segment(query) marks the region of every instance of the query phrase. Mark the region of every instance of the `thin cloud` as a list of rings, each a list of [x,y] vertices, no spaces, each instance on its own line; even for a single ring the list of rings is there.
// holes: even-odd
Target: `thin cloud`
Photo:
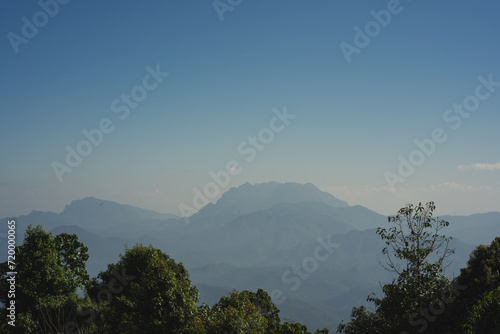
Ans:
[[[475,186],[460,184],[453,182],[444,182],[446,183],[441,183],[437,185],[431,185],[423,187],[419,187],[417,191],[426,192],[450,192],[448,191],[455,192],[470,192],[487,191],[491,191],[498,187],[498,184],[493,186],[489,185],[485,185]]]
[[[460,165],[459,164],[458,169],[463,170],[500,170],[500,162],[498,163],[490,164],[478,163],[467,165]]]

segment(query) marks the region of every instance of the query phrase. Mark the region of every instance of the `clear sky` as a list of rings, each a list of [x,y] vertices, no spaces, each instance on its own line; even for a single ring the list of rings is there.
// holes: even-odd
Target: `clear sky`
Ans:
[[[269,181],[311,183],[352,205],[360,204],[383,214],[392,214],[407,203],[435,201],[440,214],[467,214],[500,210],[500,4],[496,1],[375,1],[223,0],[216,2],[192,0],[132,1],[5,1],[0,4],[1,103],[0,178],[0,217],[15,216],[35,210],[60,212],[69,201],[89,196],[180,215],[179,204],[193,207],[194,189],[213,191],[211,172],[225,171],[229,161],[230,182],[220,181],[220,192],[246,182],[257,183]]]

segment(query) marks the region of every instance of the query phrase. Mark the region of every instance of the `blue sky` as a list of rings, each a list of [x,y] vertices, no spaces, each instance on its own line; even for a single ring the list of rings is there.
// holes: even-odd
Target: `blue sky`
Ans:
[[[358,203],[383,214],[392,214],[405,204],[434,200],[440,214],[466,214],[499,210],[500,188],[500,87],[482,87],[479,91],[485,98],[464,117],[453,111],[444,119],[447,111],[455,105],[473,101],[480,79],[500,82],[499,3],[492,0],[475,3],[467,1],[364,1],[219,1],[231,9],[219,15],[212,1],[72,1],[62,4],[54,1],[24,2],[9,0],[0,5],[2,97],[0,156],[0,216],[15,216],[36,210],[60,212],[71,200],[91,196],[178,215],[180,203],[193,207],[194,188],[202,190],[213,181],[208,172],[224,171],[229,160],[241,163],[221,192],[245,182],[256,183],[274,181],[310,182],[353,205]],[[71,172],[56,176],[54,162],[66,165],[67,146],[74,150],[85,137],[81,131],[97,129],[102,119],[109,119],[113,128]],[[432,138],[433,129],[442,129],[443,142],[436,145],[401,183],[389,184],[386,173],[399,177],[400,156],[409,161],[412,152],[419,150],[414,141]],[[296,115],[259,150],[251,162],[237,148],[249,149],[248,136],[266,135],[275,110]],[[123,120],[110,104],[115,100],[123,107],[122,94],[128,94],[147,92]],[[356,46],[355,26],[368,36],[369,42],[346,60],[340,43]],[[147,69],[170,73],[159,82],[154,81]],[[371,12],[391,14],[383,25],[377,22]],[[38,21],[37,34],[24,26]],[[149,74],[146,83],[157,87],[144,91],[143,80]],[[52,15],[44,14],[43,5]]]

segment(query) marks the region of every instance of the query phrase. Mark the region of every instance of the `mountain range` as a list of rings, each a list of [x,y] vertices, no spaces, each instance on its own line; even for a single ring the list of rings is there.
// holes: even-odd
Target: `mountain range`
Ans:
[[[381,267],[383,242],[375,233],[377,227],[388,227],[387,217],[359,205],[353,206],[309,184],[267,182],[253,185],[247,183],[229,190],[214,204],[208,204],[188,219],[90,197],[73,201],[60,213],[34,211],[27,215],[17,217],[18,245],[22,242],[22,231],[29,225],[40,225],[55,235],[62,233],[75,233],[88,248],[90,257],[87,266],[90,275],[95,276],[110,263],[117,261],[125,246],[139,243],[150,244],[161,249],[188,269],[193,283],[199,288],[201,302],[212,304],[234,288],[252,290],[262,288],[270,293],[281,312],[282,319],[304,323],[311,329],[327,327],[333,331],[342,318],[347,319],[353,306],[364,304],[368,293],[380,291],[379,282],[388,282],[392,276]],[[455,251],[452,264],[446,273],[453,277],[466,262],[471,251],[479,244],[489,244],[494,237],[500,235],[500,211],[466,216],[447,216],[439,217],[450,222],[450,226],[443,232],[454,237],[450,245]],[[0,244],[6,244],[6,234],[0,234]],[[1,262],[6,260],[5,252],[2,252]]]

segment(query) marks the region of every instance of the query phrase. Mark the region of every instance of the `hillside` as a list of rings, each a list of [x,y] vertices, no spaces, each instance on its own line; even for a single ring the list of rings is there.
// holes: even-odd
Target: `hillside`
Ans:
[[[346,318],[353,306],[365,303],[366,291],[378,291],[378,282],[391,278],[380,266],[383,244],[375,232],[376,227],[387,225],[387,218],[362,206],[351,206],[329,194],[321,191],[311,184],[283,183],[272,182],[255,185],[246,184],[229,190],[214,204],[210,204],[188,219],[189,223],[178,217],[93,198],[72,201],[61,213],[34,211],[28,215],[17,218],[19,231],[30,224],[40,225],[54,233],[75,233],[89,249],[90,258],[86,265],[92,277],[123,253],[125,244],[132,245],[136,243],[152,244],[182,263],[189,269],[193,283],[201,287],[201,302],[212,302],[230,289],[251,290],[262,288],[267,291],[282,290],[286,299],[280,306],[282,317],[302,322],[312,328],[334,327],[342,316]],[[495,234],[500,235],[500,212],[463,217],[444,216],[450,223],[449,232],[455,236],[452,246],[456,249],[454,264],[449,270],[449,275],[458,274],[474,245],[491,242]],[[312,266],[305,276],[295,273],[293,268],[308,266]],[[320,245],[327,243],[332,252]]]

